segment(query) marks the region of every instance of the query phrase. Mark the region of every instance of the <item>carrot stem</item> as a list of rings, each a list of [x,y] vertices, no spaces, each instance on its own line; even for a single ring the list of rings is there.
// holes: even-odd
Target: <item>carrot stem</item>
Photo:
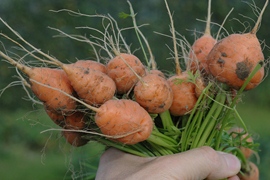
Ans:
[[[167,2],[167,0],[164,0],[169,16],[171,24],[171,30],[173,42],[174,52],[175,63],[176,69],[176,74],[179,75],[182,73],[182,72],[179,61],[178,52],[177,48],[176,35],[174,26],[174,22],[172,16],[169,6]]]
[[[169,155],[174,154],[172,151],[167,148],[162,147],[154,143],[150,142],[149,142],[151,145],[156,151],[157,152],[158,152],[160,156]]]
[[[153,143],[159,146],[164,147],[165,147],[169,150],[174,151],[172,152],[177,153],[178,151],[176,147],[176,144],[171,144],[173,143],[169,142],[165,139],[161,138],[161,136],[163,137],[167,137],[164,135],[158,135],[154,133],[152,133],[148,138],[146,141],[150,142],[148,143]]]
[[[215,121],[212,119],[215,114],[215,113],[219,107],[220,102],[223,100],[225,95],[221,93],[218,93],[216,96],[215,100],[208,113],[207,114],[206,118],[204,119],[199,131],[196,135],[196,137],[194,141],[192,142],[192,146],[190,147],[194,148],[199,147],[197,146],[203,144],[204,138],[202,141],[201,138],[204,134],[204,133],[208,134],[210,132],[205,132],[210,122],[211,126]]]
[[[250,33],[252,34],[256,34],[260,25],[261,21],[262,21],[262,17],[267,6],[269,2],[269,0],[266,0],[266,1],[262,10],[261,11],[256,23],[254,27]]]
[[[166,111],[159,114],[160,117],[163,125],[163,128],[169,131],[170,132],[174,129],[172,128],[176,125],[174,125],[172,120],[171,117],[169,110],[166,110]]]
[[[182,127],[186,127],[185,128],[182,134],[181,140],[180,142],[182,146],[181,145],[181,150],[182,152],[188,150],[188,144],[190,141],[190,137],[192,132],[194,132],[193,125],[190,124],[193,123],[195,124],[198,120],[198,118],[196,118],[200,116],[195,117],[197,116],[195,115],[200,111],[200,107],[204,104],[201,102],[204,102],[208,96],[206,95],[209,91],[209,90],[212,85],[212,83],[209,83],[206,88],[202,91],[202,93],[199,97],[188,119],[186,124]],[[200,119],[199,120],[200,122]]]
[[[143,153],[148,156],[150,157],[154,157],[155,155],[140,143],[136,143],[138,144],[131,145],[131,147],[142,153]]]
[[[29,76],[30,72],[31,72],[31,68],[22,64],[19,63],[5,54],[1,51],[0,52],[0,56],[1,56],[7,60],[8,60],[10,64],[16,67],[24,73]]]
[[[207,35],[211,35],[211,29],[210,31],[211,27],[210,29],[211,17],[211,0],[208,0],[208,10],[207,21],[205,31],[205,33],[203,34]]]
[[[150,157],[147,154],[140,152],[136,150],[134,150],[130,148],[128,147],[130,146],[125,146],[125,145],[114,142],[111,141],[100,137],[101,136],[99,136],[95,138],[96,140],[96,141],[108,146],[114,147],[125,152],[135,155],[142,157]]]
[[[145,57],[146,60],[147,58],[146,54],[143,44],[142,46],[142,42],[138,32],[138,27],[136,22],[135,15],[133,8],[129,0],[126,2],[129,4],[130,10],[130,15],[133,21],[133,27],[134,25],[136,35],[138,39],[140,45],[142,49],[143,53]],[[147,63],[148,65],[148,62]]]
[[[207,139],[211,133],[211,132],[216,130],[215,127],[217,125],[219,116],[222,111],[224,107],[223,105],[217,104],[217,107],[214,114],[212,115],[211,113],[211,118],[209,120],[210,122],[209,123],[204,131],[203,135],[201,136],[199,141],[197,145],[196,146],[196,147],[200,147],[204,145],[205,145],[205,143]],[[225,94],[221,92],[221,96],[218,100],[219,103],[224,104],[224,103],[226,99],[226,94]]]

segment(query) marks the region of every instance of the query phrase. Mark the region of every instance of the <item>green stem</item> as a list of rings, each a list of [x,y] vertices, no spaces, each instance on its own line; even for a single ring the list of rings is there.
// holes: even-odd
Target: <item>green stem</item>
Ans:
[[[226,94],[225,94],[221,92],[221,96],[219,100],[218,98],[218,102],[217,106],[218,106],[216,109],[214,114],[213,114],[209,120],[210,121],[208,125],[204,131],[197,145],[195,146],[198,147],[205,145],[205,143],[209,136],[212,132],[212,131],[216,131],[216,129],[215,128],[218,122],[218,119],[224,107],[223,105],[225,102],[226,98]]]
[[[163,128],[169,131],[170,132],[174,129],[172,128],[174,125],[173,120],[172,122],[171,116],[169,110],[166,110],[166,111],[159,114],[163,125]]]
[[[152,143],[160,146],[165,147],[174,152],[177,153],[178,151],[176,147],[178,147],[174,144],[169,143],[171,142],[166,141],[162,138],[159,137],[161,136],[157,136],[152,133],[148,138],[146,141],[149,141],[147,142]]]
[[[206,118],[204,119],[200,129],[196,136],[195,140],[193,141],[192,146],[194,148],[196,148],[200,140],[202,135],[206,128],[208,124],[212,119],[211,119],[214,113],[218,107],[220,99],[222,94],[218,93],[216,96],[215,100],[208,113],[207,114]]]
[[[190,133],[194,132],[193,125],[189,125],[193,122],[194,124],[197,120],[197,118],[196,116],[199,110],[201,109],[198,107],[202,106],[203,103],[206,98],[210,88],[212,85],[210,82],[207,87],[204,89],[202,93],[199,97],[189,117],[185,126],[182,127],[186,127],[185,128],[182,134],[181,142],[180,143],[182,144],[181,151],[183,151],[187,150],[188,143],[189,143],[190,141],[189,136],[190,138]]]
[[[151,135],[152,135],[159,138],[160,139],[166,143],[170,144],[171,145],[175,145],[176,146],[178,144],[177,141],[170,137],[162,133],[161,133],[156,129],[153,130]]]
[[[181,151],[186,151],[188,148],[189,141],[192,134],[196,131],[197,128],[196,129],[194,128],[195,124],[198,128],[199,125],[200,127],[200,123],[202,118],[203,111],[197,111],[193,119],[192,120],[191,124],[187,127],[187,130],[184,137],[182,138],[184,141],[182,143]],[[193,130],[195,129],[195,131]]]
[[[104,139],[100,137],[97,137],[96,140],[101,143],[108,146],[113,147],[117,149],[121,150],[128,153],[142,157],[149,157],[149,156],[143,153],[133,149],[126,145],[117,143],[116,142],[112,142],[111,140]]]
[[[160,146],[154,143],[149,142],[153,148],[153,149],[157,150],[155,151],[157,152],[162,156],[175,154],[170,150],[168,149]]]
[[[150,151],[148,150],[150,149],[148,149],[140,143],[135,144],[130,146],[132,147],[140,152],[145,154],[146,155],[150,157],[154,157],[155,155]]]

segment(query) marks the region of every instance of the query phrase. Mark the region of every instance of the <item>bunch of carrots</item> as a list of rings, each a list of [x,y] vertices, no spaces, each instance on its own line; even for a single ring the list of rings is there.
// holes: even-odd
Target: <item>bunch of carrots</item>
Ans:
[[[92,47],[96,55],[96,60],[79,60],[74,63],[65,63],[33,46],[14,30],[1,18],[1,22],[12,31],[19,41],[13,39],[2,33],[0,35],[13,43],[26,53],[22,58],[4,50],[0,52],[0,56],[16,68],[21,84],[34,102],[41,104],[51,120],[61,128],[51,130],[60,130],[64,138],[72,145],[77,147],[85,145],[90,141],[96,141],[132,154],[144,157],[168,155],[185,151],[202,146],[209,146],[217,150],[235,154],[241,160],[242,168],[238,175],[243,179],[258,179],[259,175],[257,166],[248,159],[258,150],[258,145],[253,140],[236,109],[236,105],[244,91],[253,89],[260,84],[265,75],[265,59],[259,41],[256,36],[263,14],[268,4],[267,0],[253,29],[249,33],[239,34],[232,34],[220,39],[212,37],[210,30],[211,20],[211,0],[208,3],[208,15],[205,33],[191,45],[183,38],[178,38],[179,34],[175,31],[173,19],[167,1],[164,1],[169,15],[171,35],[165,35],[172,39],[172,55],[175,65],[175,72],[171,75],[167,75],[158,69],[148,41],[137,24],[134,11],[130,2],[130,14],[123,13],[119,14],[124,18],[131,17],[133,24],[130,28],[120,29],[116,20],[109,15],[88,15],[68,10],[61,10],[56,12],[66,12],[76,15],[102,19],[104,31],[89,27],[87,29],[101,35],[88,37],[77,35],[70,35],[58,29],[52,28],[62,36],[86,43]],[[145,61],[142,61],[132,53],[122,34],[123,30],[134,30],[138,39]],[[29,56],[47,66],[30,66],[24,59]],[[180,67],[180,58],[184,61],[185,67]],[[236,122],[240,122],[240,126],[235,126]],[[181,54],[177,51],[182,48]]]

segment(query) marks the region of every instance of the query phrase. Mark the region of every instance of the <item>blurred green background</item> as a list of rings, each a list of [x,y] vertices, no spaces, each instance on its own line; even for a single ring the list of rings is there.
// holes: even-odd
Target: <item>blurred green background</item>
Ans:
[[[52,179],[83,179],[90,178],[98,163],[98,159],[104,147],[94,143],[78,148],[74,148],[67,144],[58,132],[39,133],[51,127],[56,127],[45,114],[41,106],[36,105],[29,101],[25,92],[20,85],[6,89],[0,98],[0,179],[16,180],[21,179]],[[64,38],[54,38],[57,32],[49,29],[48,26],[60,29],[70,34],[83,34],[88,33],[74,28],[80,26],[87,26],[101,29],[100,19],[70,16],[66,13],[54,13],[49,10],[69,9],[87,14],[110,14],[118,21],[121,28],[131,26],[131,19],[122,19],[117,16],[121,12],[129,13],[129,8],[127,2],[123,0],[93,0],[89,1],[83,0],[78,1],[68,0],[63,1],[43,0],[0,0],[0,17],[36,47],[51,54],[64,62],[72,62],[78,59],[94,58],[93,51],[89,45]],[[261,179],[270,179],[269,169],[270,165],[270,130],[268,126],[270,118],[270,78],[266,77],[259,87],[246,93],[238,106],[240,114],[253,134],[256,142],[261,143],[259,152],[260,160],[258,165],[261,172]],[[156,59],[159,69],[166,71],[174,71],[174,64],[165,59],[171,56],[166,44],[171,46],[171,39],[156,34],[154,31],[170,35],[169,28],[169,20],[163,0],[130,0],[137,14],[138,24],[150,23],[141,29],[148,39]],[[257,16],[257,12],[252,1],[216,0],[212,2],[212,21],[217,24],[212,25],[212,31],[215,36],[218,28],[229,11],[234,8],[224,26],[228,33],[237,32],[248,32],[252,27]],[[199,20],[205,20],[207,13],[207,0],[196,1],[192,0],[187,1],[181,0],[168,0],[173,16],[177,32],[182,35],[191,43],[204,31],[205,23]],[[260,29],[257,35],[261,42],[264,49],[265,59],[269,58],[269,49],[264,45],[270,44],[270,35],[269,31],[270,23],[270,6],[264,15]],[[5,88],[10,82],[17,81],[15,69],[5,62],[0,61],[0,89]],[[127,42],[132,45],[132,51],[139,47],[134,33],[132,30],[125,33]],[[5,45],[6,50],[14,51],[11,43],[1,37],[0,41]],[[11,36],[16,37],[0,22],[0,31]],[[261,0],[256,0],[256,5],[261,8],[265,2]],[[222,30],[222,37],[226,36],[226,32]],[[138,52],[138,57],[142,53]],[[3,50],[3,44],[0,49]]]

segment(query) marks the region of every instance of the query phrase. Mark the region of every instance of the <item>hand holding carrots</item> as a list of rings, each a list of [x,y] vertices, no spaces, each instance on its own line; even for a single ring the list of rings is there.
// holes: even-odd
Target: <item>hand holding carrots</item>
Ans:
[[[219,179],[226,178],[230,177],[229,180],[238,179],[236,175],[240,169],[240,161],[234,156],[230,154],[225,153],[216,151],[208,147],[202,147],[195,149],[177,154],[159,157],[144,158],[124,153],[116,149],[112,148],[106,151],[102,156],[100,161],[99,168],[97,173],[96,180],[119,179],[133,180],[134,179],[142,179],[146,180],[151,179],[186,179],[190,180],[207,179]]]

